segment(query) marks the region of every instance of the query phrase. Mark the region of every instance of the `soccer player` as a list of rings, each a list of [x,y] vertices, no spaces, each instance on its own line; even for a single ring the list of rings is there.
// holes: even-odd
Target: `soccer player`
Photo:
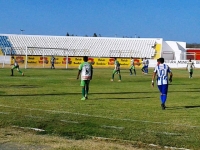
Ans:
[[[89,87],[90,80],[92,80],[93,73],[93,69],[92,65],[88,62],[88,57],[86,56],[83,57],[84,62],[80,64],[78,69],[79,69],[77,77],[78,80],[81,73],[81,82],[80,86],[82,87],[82,96],[81,100],[85,100],[88,99]]]
[[[194,64],[191,60],[190,58],[188,64],[187,62],[186,70],[188,70],[189,74],[189,78],[192,78],[193,72],[194,67],[195,68]]]
[[[114,81],[114,75],[117,73],[119,76],[119,80],[117,81],[121,82],[121,78],[120,69],[120,64],[116,57],[114,59],[115,61],[114,62],[115,68],[114,68],[111,81]]]
[[[168,74],[170,74],[170,76],[169,81],[172,82],[172,76],[173,76],[172,72],[169,67],[168,65],[164,64],[164,58],[160,58],[157,60],[158,62],[154,70],[152,78],[152,87],[154,87],[154,80],[157,74],[157,85],[160,92],[160,94],[161,106],[163,110],[166,108],[165,104],[167,99],[168,87]]]
[[[133,57],[131,57],[130,68],[129,67],[130,73],[130,75],[134,74],[132,72],[133,69],[135,75],[136,75],[135,64],[134,66],[134,61]]]
[[[146,57],[144,58],[142,64],[143,62],[142,73],[144,74],[148,74],[148,69],[149,61]]]
[[[52,68],[55,69],[54,62],[55,64],[55,58],[52,54],[51,61],[51,70]]]
[[[18,63],[14,57],[14,56],[11,57],[13,62],[11,65],[13,65],[11,69],[11,76],[15,75],[13,73],[14,68],[15,70],[16,68],[18,72],[22,74],[23,77],[24,75],[24,74],[19,68],[19,67]]]

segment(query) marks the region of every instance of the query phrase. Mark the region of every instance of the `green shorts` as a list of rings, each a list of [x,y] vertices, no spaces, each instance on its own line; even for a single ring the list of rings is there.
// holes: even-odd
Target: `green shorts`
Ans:
[[[132,67],[131,65],[129,69],[135,69],[135,66],[132,65]]]
[[[12,69],[17,69],[18,70],[19,69],[19,65],[15,66],[12,66]]]
[[[188,73],[189,72],[193,73],[193,69],[188,69]]]
[[[120,70],[118,70],[114,69],[113,72],[113,74],[120,73]]]
[[[81,80],[81,82],[80,86],[84,86],[89,85],[90,81],[91,80]]]

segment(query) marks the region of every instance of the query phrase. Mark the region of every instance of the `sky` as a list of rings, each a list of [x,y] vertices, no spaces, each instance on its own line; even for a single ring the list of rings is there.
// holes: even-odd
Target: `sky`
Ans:
[[[0,34],[15,34],[38,35],[42,35],[65,36],[67,33],[79,36],[92,36],[95,32],[98,36],[107,37],[128,37],[133,38],[137,37],[144,38],[162,38],[166,41],[181,41],[189,43],[200,43],[200,0],[0,0]]]

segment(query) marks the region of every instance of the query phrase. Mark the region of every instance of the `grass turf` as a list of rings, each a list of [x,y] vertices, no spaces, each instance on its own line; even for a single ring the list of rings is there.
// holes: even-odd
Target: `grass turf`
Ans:
[[[76,79],[77,73],[77,69],[57,69],[53,70],[49,69],[31,69],[23,70],[26,76],[22,76],[15,71],[13,77],[9,76],[10,69],[0,69],[1,76],[0,93],[0,124],[1,128],[14,126],[21,127],[38,128],[46,131],[41,134],[46,134],[63,136],[72,139],[85,139],[93,137],[101,137],[122,140],[135,141],[150,144],[152,143],[163,147],[165,146],[183,148],[200,149],[200,129],[200,109],[199,96],[200,88],[198,84],[200,80],[199,76],[200,70],[195,70],[193,79],[188,78],[189,74],[186,70],[178,69],[173,69],[174,78],[172,83],[169,87],[168,97],[166,105],[166,110],[161,110],[159,96],[158,88],[151,88],[151,75],[142,75],[140,70],[137,70],[137,76],[130,76],[128,70],[121,70],[122,82],[117,82],[118,76],[116,73],[114,82],[110,82],[112,69],[94,69],[94,77],[90,84],[89,100],[81,101],[81,92],[80,81]]]

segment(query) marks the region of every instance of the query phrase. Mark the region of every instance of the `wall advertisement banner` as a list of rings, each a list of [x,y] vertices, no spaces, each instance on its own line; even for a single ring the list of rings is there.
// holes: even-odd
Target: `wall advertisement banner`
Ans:
[[[42,67],[42,66],[46,67],[50,67],[51,65],[51,56],[27,56],[27,64],[28,68],[31,67]],[[92,67],[101,68],[114,67],[114,58],[99,58],[89,57],[88,62],[89,62],[94,66]],[[68,65],[69,69],[70,67],[74,68],[79,66],[83,61],[83,58],[81,57],[68,57]],[[55,67],[66,67],[66,63],[67,57],[60,57],[55,56]],[[117,60],[119,61],[121,68],[129,68],[130,66],[130,58],[118,58]],[[15,56],[16,61],[20,64],[18,65],[24,65],[26,60],[26,56]],[[141,68],[141,59],[134,59],[135,64],[136,68],[139,67]],[[12,61],[11,59],[11,63],[13,63]]]
[[[164,62],[168,65],[170,66],[168,67],[175,68],[186,68],[187,64],[187,62],[190,60],[168,60]],[[199,60],[195,60],[193,61],[192,59],[192,61],[194,64],[195,68],[200,68],[200,61]]]

